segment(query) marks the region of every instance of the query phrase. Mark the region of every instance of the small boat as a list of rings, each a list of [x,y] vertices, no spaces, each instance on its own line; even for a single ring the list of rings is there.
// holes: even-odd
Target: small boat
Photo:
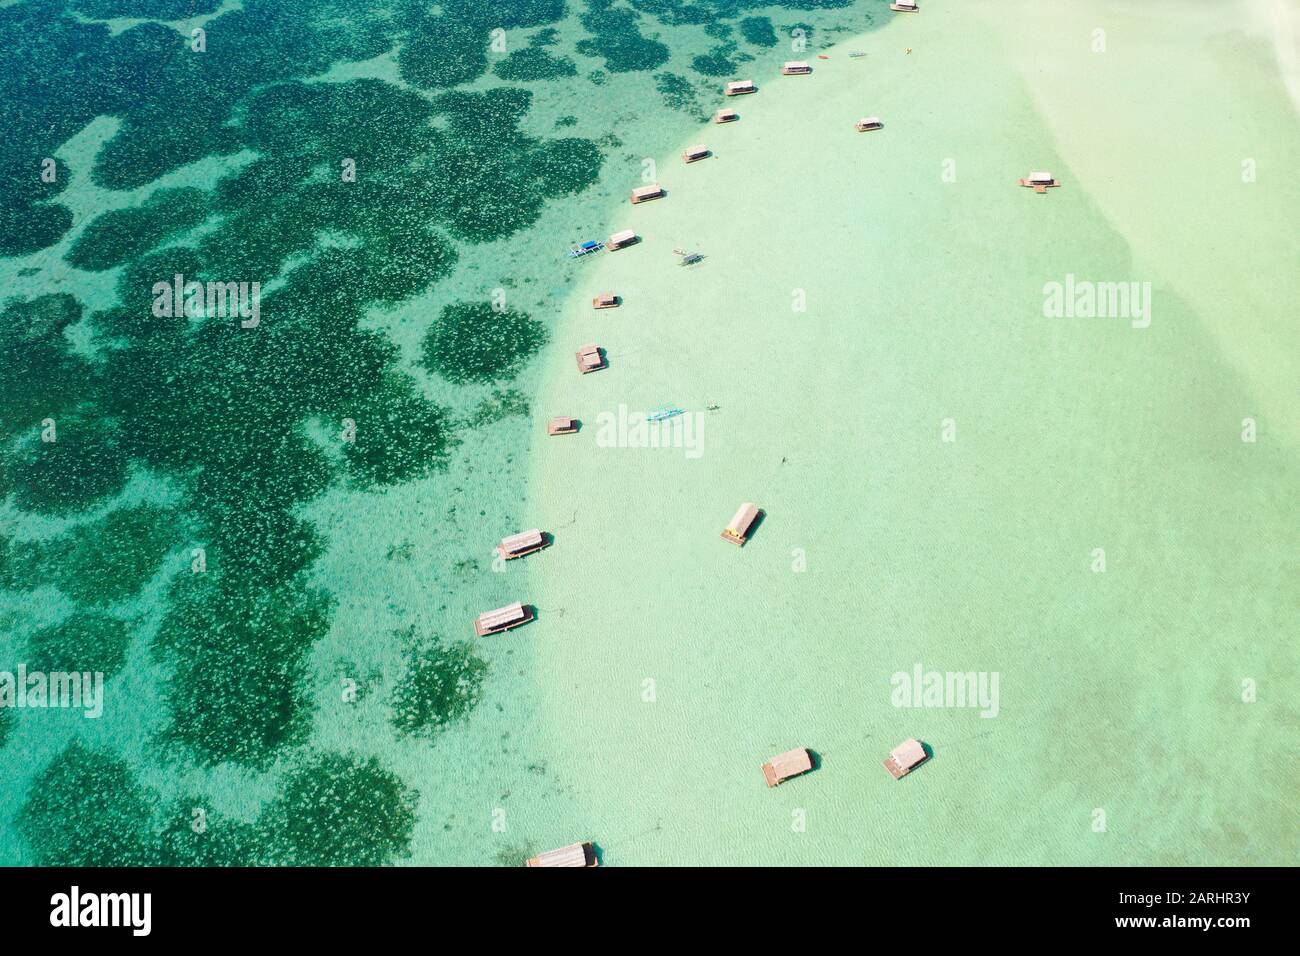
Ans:
[[[817,59],[828,60],[829,56],[822,54],[817,55]]]
[[[752,80],[740,80],[727,83],[724,89],[724,95],[731,96],[756,93],[756,86]]]
[[[679,265],[692,265],[704,260],[703,254],[693,252],[689,252],[684,250],[675,248],[673,252],[681,257]]]
[[[598,309],[604,309],[618,307],[621,303],[621,299],[614,293],[609,291],[605,291],[597,294],[593,299],[593,308]]]
[[[782,68],[782,75],[805,75],[812,73],[812,67],[805,61],[787,61]]]
[[[725,108],[717,110],[712,121],[716,124],[722,124],[737,121],[740,115],[734,110]]]
[[[576,258],[600,251],[604,248],[604,243],[598,240],[592,240],[582,243],[581,245],[572,247],[569,251],[569,257]]]
[[[566,416],[558,416],[550,419],[548,423],[548,435],[551,436],[571,434],[576,433],[578,429],[578,424],[577,420]]]
[[[698,144],[690,146],[683,152],[682,157],[685,163],[692,163],[712,155],[708,147],[702,144]]]
[[[648,422],[655,422],[665,420],[684,414],[684,410],[678,407],[664,405],[652,410],[645,415]]]
[[[858,120],[855,124],[855,128],[858,132],[882,129],[883,125],[879,117],[866,117]]]
[[[587,868],[599,866],[593,844],[588,842],[574,844],[558,849],[545,852],[527,860],[525,866],[530,867],[572,867]]]
[[[897,12],[918,12],[919,8],[915,0],[898,0],[890,3],[890,10]]]
[[[864,51],[854,51],[849,53],[849,58],[862,58],[867,55]]]
[[[1035,171],[1018,181],[1019,186],[1031,188],[1037,193],[1044,194],[1049,187],[1058,187],[1062,184],[1053,177],[1051,173],[1046,171]]]

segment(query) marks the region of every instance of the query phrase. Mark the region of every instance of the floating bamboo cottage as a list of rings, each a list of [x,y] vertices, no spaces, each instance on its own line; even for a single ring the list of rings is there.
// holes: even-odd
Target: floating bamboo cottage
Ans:
[[[708,147],[702,144],[698,144],[690,146],[683,152],[682,157],[685,163],[692,163],[707,157],[711,154]]]
[[[518,558],[545,548],[548,543],[542,532],[538,529],[533,529],[503,538],[497,550],[501,557],[507,560]]]
[[[579,370],[584,374],[604,368],[606,364],[599,347],[594,344],[589,344],[578,350],[575,354]]]
[[[1062,184],[1053,178],[1050,172],[1044,171],[1035,171],[1018,181],[1019,185],[1023,187],[1033,188],[1036,193],[1045,193],[1048,187],[1058,187]]]
[[[617,307],[620,303],[619,297],[613,292],[606,291],[599,293],[593,299],[593,307],[596,309],[603,309]]]
[[[914,0],[897,0],[890,3],[890,9],[897,12],[916,12],[920,9]]]
[[[717,110],[712,121],[716,124],[723,124],[736,121],[740,118],[737,111],[727,108]]]
[[[887,759],[883,761],[883,765],[896,780],[906,775],[927,759],[927,755],[921,743],[915,739],[909,739],[894,748]]]
[[[756,92],[756,86],[752,80],[740,80],[727,83],[724,91],[725,95],[730,96],[748,94]]]
[[[739,546],[744,545],[754,524],[761,512],[753,503],[747,502],[742,504],[726,528],[721,534],[721,537]]]
[[[545,852],[527,860],[525,866],[530,867],[596,867],[598,863],[592,842],[577,843],[558,849]]]
[[[519,602],[491,611],[485,612],[478,617],[475,622],[476,633],[480,636],[484,636],[504,632],[527,623],[533,619],[532,609]]]
[[[801,75],[810,74],[812,71],[810,64],[804,61],[788,61],[783,66],[781,71],[783,75]]]
[[[656,183],[636,188],[631,191],[631,204],[637,204],[654,199],[661,198],[665,195],[664,191],[660,185]]]
[[[576,419],[566,417],[558,416],[551,418],[548,424],[548,435],[555,436],[576,433],[578,429],[578,423]]]
[[[637,236],[633,230],[625,230],[611,235],[606,245],[609,250],[616,250],[634,244],[637,240]]]
[[[867,117],[858,120],[855,125],[856,130],[860,132],[881,129],[883,125],[881,121],[878,117]]]
[[[769,762],[762,765],[762,771],[769,787],[774,787],[793,777],[798,776],[811,770],[813,766],[811,756],[808,750],[804,748],[796,748],[771,758]]]

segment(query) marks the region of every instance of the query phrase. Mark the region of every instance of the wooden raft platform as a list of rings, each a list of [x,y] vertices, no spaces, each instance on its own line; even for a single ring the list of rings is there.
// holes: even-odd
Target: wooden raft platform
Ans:
[[[534,615],[531,607],[517,602],[492,611],[484,612],[475,621],[475,631],[478,636],[485,636],[504,632],[527,623],[533,619]]]
[[[538,529],[532,529],[514,535],[503,538],[497,549],[499,555],[506,560],[518,558],[535,552],[547,547],[549,542],[544,534]]]
[[[742,547],[748,539],[749,533],[762,512],[751,502],[745,502],[740,507],[720,536],[725,540]]]
[[[806,748],[796,748],[771,758],[768,763],[763,764],[761,768],[768,786],[774,787],[791,778],[810,771],[813,765],[811,755]]]
[[[661,198],[665,195],[664,191],[660,185],[656,183],[636,188],[631,191],[631,204],[637,204],[656,199]]]
[[[610,236],[605,245],[608,250],[615,251],[634,244],[639,240],[634,230],[623,230]]]
[[[589,842],[584,842],[545,852],[527,860],[524,866],[531,867],[594,867],[598,866],[593,844]]]
[[[594,344],[587,344],[575,353],[578,369],[584,374],[605,368],[606,363],[599,347]]]
[[[909,739],[894,748],[883,762],[884,766],[895,779],[900,779],[925,761],[928,757],[922,744],[917,739]]]

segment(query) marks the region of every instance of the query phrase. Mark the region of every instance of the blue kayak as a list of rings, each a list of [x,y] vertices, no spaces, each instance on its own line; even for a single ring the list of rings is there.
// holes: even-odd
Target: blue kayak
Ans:
[[[651,422],[665,420],[685,413],[683,410],[674,406],[662,406],[651,411],[646,414],[646,419]]]

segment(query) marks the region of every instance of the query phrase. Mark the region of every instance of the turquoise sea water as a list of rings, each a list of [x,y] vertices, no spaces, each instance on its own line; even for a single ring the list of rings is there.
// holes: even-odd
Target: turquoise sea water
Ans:
[[[0,9],[15,149],[6,186],[0,492],[0,671],[24,662],[107,672],[103,718],[50,710],[0,711],[0,863],[516,863],[533,851],[591,838],[607,863],[1249,863],[1294,861],[1294,592],[1296,185],[1300,136],[1272,46],[1268,5],[1181,17],[1173,7],[1091,4],[1050,19],[1037,7],[979,12],[941,1],[899,18],[883,3],[571,2],[354,5],[28,1]],[[265,284],[260,325],[154,318],[147,291],[173,274]],[[1066,277],[1152,283],[1152,321],[1044,317],[1042,288]],[[1000,712],[893,706],[890,676],[915,667],[1000,674]],[[606,446],[600,416],[667,404],[698,422],[698,453]],[[769,792],[757,764],[795,745],[818,752],[817,772]],[[536,605],[538,621],[502,637],[473,638],[474,616],[517,599]],[[491,554],[501,536],[537,525],[556,536],[547,552],[501,566]],[[878,767],[891,746],[916,735],[936,758],[899,784]],[[627,227],[643,236],[633,249],[574,263],[567,247]],[[707,125],[725,79],[756,78],[736,125]],[[743,551],[717,535],[745,499],[768,513]],[[606,347],[609,369],[579,377],[571,355],[590,340]],[[1046,166],[1066,183],[1043,197],[1014,187],[1016,177]],[[627,192],[650,176],[669,196],[632,208]],[[545,438],[552,414],[582,418],[579,436]],[[1232,105],[1210,129],[1192,121],[1212,96]],[[789,58],[812,59],[812,77],[778,77]],[[715,155],[686,167],[677,154],[698,141]],[[590,309],[603,288],[623,296],[619,310]],[[881,115],[883,131],[854,133],[860,115]],[[680,267],[675,248],[705,253],[698,266]],[[1142,104],[1115,94],[1158,89]],[[184,44],[201,24],[207,49]]]

